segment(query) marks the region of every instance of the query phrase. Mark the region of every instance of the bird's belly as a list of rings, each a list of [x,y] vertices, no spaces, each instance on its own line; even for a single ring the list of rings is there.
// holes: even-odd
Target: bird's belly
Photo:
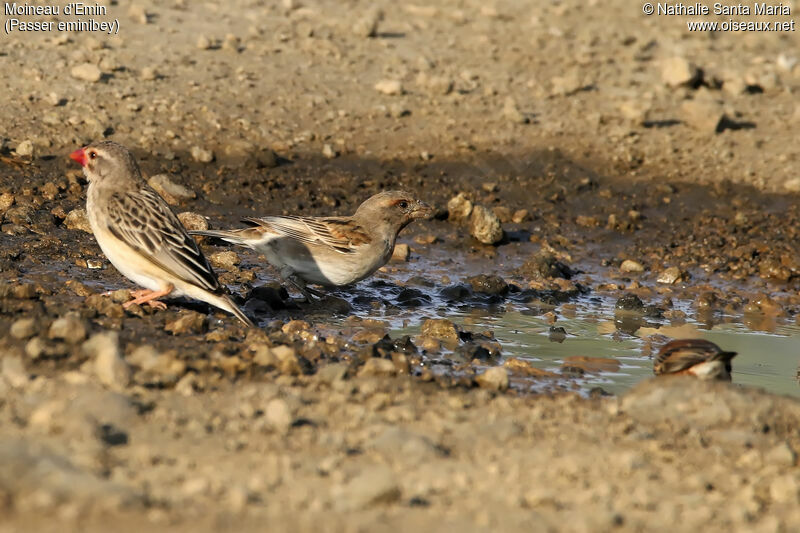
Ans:
[[[253,247],[264,255],[269,262],[280,271],[283,276],[295,274],[308,283],[330,286],[342,286],[354,283],[371,275],[389,259],[392,250],[387,253],[383,247],[358,250],[354,253],[343,254],[334,251],[326,246],[317,246],[302,244],[293,239],[270,236]]]
[[[296,273],[307,282],[327,286],[341,286],[350,284],[363,278],[362,272],[351,263],[348,259],[338,258],[331,260],[329,258],[321,259],[315,259],[311,257],[295,259],[288,262],[288,266]]]
[[[362,279],[373,272],[361,268],[349,261],[337,261],[335,262],[330,262],[320,265],[322,276],[320,280],[314,282],[324,285],[331,285],[342,286],[351,284]]]
[[[154,291],[166,288],[167,284],[158,274],[158,268],[129,246],[115,237],[107,230],[96,231],[93,224],[92,228],[99,246],[110,263],[125,277],[141,287]],[[180,296],[177,289],[171,295]]]
[[[302,278],[306,282],[326,286],[344,286],[358,281],[371,274],[378,267],[372,268],[371,264],[364,264],[351,254],[338,254],[331,258],[329,253],[322,256],[311,253],[288,256],[272,252],[265,254],[270,263],[281,271],[288,269]]]

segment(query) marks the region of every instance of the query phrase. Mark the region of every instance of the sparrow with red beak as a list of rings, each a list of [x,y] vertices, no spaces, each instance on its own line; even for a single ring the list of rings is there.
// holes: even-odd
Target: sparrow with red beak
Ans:
[[[306,284],[316,284],[327,287],[337,287],[352,284],[371,275],[391,258],[399,232],[413,220],[432,217],[433,209],[406,192],[389,191],[377,194],[364,201],[352,216],[329,217],[277,216],[243,219],[253,227],[225,231],[194,231],[190,234],[216,237],[232,243],[252,248],[265,256],[268,262],[277,269],[282,277],[296,287],[310,301],[315,293]]]
[[[715,344],[709,341],[700,339],[685,339],[672,341],[663,346],[657,355],[654,364],[654,374],[659,375],[692,375],[703,380],[714,380],[731,381],[732,359],[738,353],[724,351]]]
[[[125,308],[134,304],[147,304],[160,310],[167,307],[156,298],[185,295],[203,301],[231,313],[248,326],[254,326],[231,299],[226,290],[218,281],[206,258],[166,203],[144,180],[137,163],[128,149],[112,140],[93,143],[70,154],[70,158],[81,164],[88,183],[86,209],[89,222],[98,244],[111,263],[126,277],[147,290],[133,291],[134,299],[124,304]]]

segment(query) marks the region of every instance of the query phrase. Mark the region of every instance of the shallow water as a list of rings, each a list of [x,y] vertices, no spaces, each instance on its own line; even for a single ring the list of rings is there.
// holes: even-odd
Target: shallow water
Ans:
[[[518,357],[543,370],[561,373],[565,357],[576,356],[615,358],[620,362],[619,370],[611,372],[590,373],[553,380],[532,379],[521,387],[533,390],[571,389],[577,387],[585,393],[597,387],[618,395],[643,380],[653,377],[653,362],[648,337],[656,334],[653,353],[670,338],[704,338],[739,354],[733,361],[733,383],[762,388],[773,393],[800,396],[798,365],[800,361],[800,329],[793,320],[757,315],[732,316],[717,314],[710,320],[698,323],[689,301],[675,299],[674,308],[686,312],[686,323],[674,326],[669,320],[634,317],[623,324],[615,313],[615,301],[622,293],[604,295],[594,292],[570,301],[574,309],[552,308],[558,318],[555,326],[564,328],[567,334],[562,342],[550,341],[551,325],[541,309],[531,310],[527,306],[508,299],[495,305],[456,305],[443,301],[438,295],[439,286],[433,288],[417,287],[431,298],[430,305],[408,309],[388,308],[367,310],[356,305],[353,311],[356,315],[386,320],[391,324],[391,337],[418,334],[425,318],[435,316],[449,319],[466,329],[475,332],[491,330],[502,346],[502,358]],[[389,283],[367,282],[360,285],[356,293],[379,293],[384,300],[391,301],[401,287],[391,287],[392,282],[409,276],[396,273],[379,275]],[[351,300],[352,292],[341,291],[337,295]],[[436,268],[426,268],[426,274],[434,276],[439,274]],[[549,381],[549,386],[541,387],[536,382]]]
[[[641,381],[652,377],[653,358],[642,354],[646,335],[659,334],[674,338],[703,338],[716,343],[725,349],[739,352],[733,363],[733,383],[759,387],[774,393],[800,397],[800,386],[797,375],[800,358],[800,327],[790,324],[777,324],[773,332],[755,331],[736,321],[717,324],[708,329],[690,319],[680,327],[665,325],[657,329],[652,327],[640,328],[634,335],[620,334],[614,324],[613,301],[599,307],[593,303],[579,300],[575,318],[559,318],[556,324],[566,330],[567,336],[561,343],[550,340],[550,325],[545,317],[527,315],[517,310],[496,313],[478,310],[468,313],[453,313],[447,317],[472,331],[491,329],[503,348],[503,358],[517,357],[532,363],[535,367],[558,373],[567,356],[607,357],[617,359],[621,364],[618,371],[584,375],[574,380],[586,391],[598,386],[611,393],[619,394]],[[419,333],[419,323],[409,327],[395,329],[391,336]]]
[[[610,357],[621,362],[620,371],[586,375],[578,381],[584,389],[599,386],[610,392],[619,394],[642,380],[652,377],[653,358],[642,354],[642,337],[626,336],[618,340],[609,329],[610,321],[587,316],[559,320],[557,325],[565,328],[568,334],[562,343],[549,341],[549,324],[542,318],[523,315],[517,311],[496,315],[487,315],[481,320],[470,320],[472,328],[491,328],[503,346],[503,357],[513,356],[530,361],[538,368],[558,372],[566,356]],[[800,328],[788,325],[779,327],[774,334],[750,330],[742,324],[730,323],[714,326],[711,330],[697,329],[695,334],[688,334],[697,326],[690,321],[676,332],[668,326],[658,332],[670,336],[704,338],[738,354],[733,363],[733,383],[760,387],[774,393],[800,396],[800,387],[796,378],[800,348]],[[454,317],[455,322],[464,322]]]

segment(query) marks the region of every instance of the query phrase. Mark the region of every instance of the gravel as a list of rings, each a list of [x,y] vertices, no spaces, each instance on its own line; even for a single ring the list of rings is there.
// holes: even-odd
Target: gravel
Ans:
[[[91,234],[92,230],[87,217],[86,210],[83,208],[77,208],[67,213],[64,223],[65,227],[72,230],[79,230]]]
[[[490,245],[498,243],[503,240],[504,232],[500,221],[496,215],[481,205],[477,205],[472,210],[470,218],[470,232],[479,242]]]
[[[98,66],[90,63],[82,63],[84,64],[77,65],[72,68],[70,72],[75,79],[92,83],[100,81],[102,77],[102,72]]]
[[[118,336],[116,332],[102,332],[95,334],[83,344],[82,350],[89,356],[94,374],[102,384],[114,390],[122,390],[130,383],[131,371],[128,365],[122,357],[120,349]]]

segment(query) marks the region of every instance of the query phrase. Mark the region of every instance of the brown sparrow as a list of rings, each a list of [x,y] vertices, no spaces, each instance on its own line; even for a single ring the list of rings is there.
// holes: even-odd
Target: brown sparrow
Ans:
[[[147,290],[133,291],[134,299],[124,304],[125,308],[134,304],[146,304],[163,310],[167,306],[156,299],[169,295],[185,295],[208,303],[231,313],[248,326],[253,326],[219,283],[207,260],[166,203],[144,180],[137,163],[127,148],[111,140],[93,143],[70,154],[70,158],[80,164],[89,183],[86,204],[87,216],[94,235],[102,251],[119,272]]]
[[[716,380],[731,381],[731,360],[738,353],[722,351],[715,343],[700,339],[684,339],[671,341],[662,347],[656,357],[654,364],[654,374],[659,375],[692,375],[703,380]]]
[[[263,254],[278,271],[282,277],[293,285],[310,301],[316,292],[307,288],[305,284],[316,284],[329,287],[345,286],[370,276],[391,258],[398,234],[403,228],[416,219],[432,217],[432,208],[406,192],[390,191],[376,194],[361,204],[353,216],[335,217],[274,216],[243,219],[253,227],[225,231],[193,231],[192,234],[216,237],[232,243],[249,247]]]

